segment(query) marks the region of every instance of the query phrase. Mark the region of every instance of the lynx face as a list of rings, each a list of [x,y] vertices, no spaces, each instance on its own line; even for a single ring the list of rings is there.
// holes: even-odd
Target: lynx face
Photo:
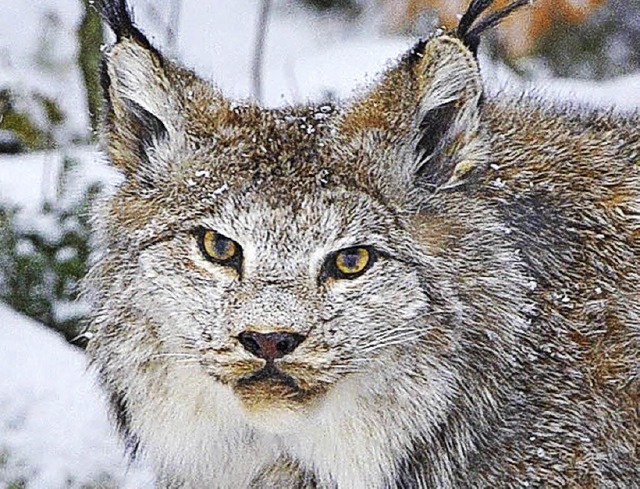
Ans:
[[[503,101],[484,97],[475,55],[480,33],[529,1],[516,0],[482,17],[492,0],[472,0],[457,29],[418,43],[365,92],[342,104],[268,110],[249,103],[234,103],[192,73],[165,59],[132,24],[124,0],[103,1],[100,5],[118,40],[105,54],[103,76],[107,110],[101,134],[110,162],[125,174],[120,188],[95,209],[97,259],[85,283],[93,305],[88,352],[110,398],[112,411],[132,452],[148,457],[157,470],[159,488],[288,488],[631,487],[639,479],[637,458],[638,272],[638,119],[555,108],[525,99]]]
[[[258,192],[247,191],[240,197],[231,198],[206,215],[195,219],[193,229],[213,230],[231,241],[241,257],[237,266],[213,262],[202,250],[201,237],[196,230],[155,246],[141,254],[143,269],[157,289],[149,292],[155,322],[164,325],[181,339],[175,347],[198,354],[203,367],[214,379],[232,387],[248,406],[255,409],[272,404],[292,405],[309,401],[348,374],[367,370],[379,355],[375,351],[399,335],[411,333],[410,323],[421,312],[426,312],[428,301],[419,288],[415,271],[392,238],[363,227],[338,208],[348,202],[353,211],[366,214],[371,223],[386,222],[392,217],[382,206],[354,193],[326,191],[292,200],[283,206],[274,207]],[[333,270],[338,254],[355,248],[368,251],[367,271],[356,277],[337,277]],[[353,350],[372,353],[354,357]],[[280,335],[270,343],[268,335]],[[340,197],[341,204],[336,204],[336,192]]]
[[[335,136],[337,114],[314,108],[300,114],[277,112],[261,113],[238,107],[231,109],[234,122],[190,143],[199,148],[187,156],[150,154],[147,162],[152,168],[168,161],[171,173],[181,176],[161,183],[144,196],[127,184],[111,204],[112,212],[144,212],[145,219],[132,215],[122,219],[140,226],[141,241],[135,274],[133,302],[156,327],[160,343],[156,358],[195,363],[214,381],[230,387],[249,411],[310,409],[322,402],[322,396],[347,376],[365,375],[391,362],[396,348],[414,337],[416,349],[430,330],[424,320],[431,307],[427,292],[420,286],[417,262],[422,254],[406,230],[407,223],[382,195],[376,199],[361,162],[378,157],[374,152],[356,159],[345,150],[337,153],[328,139]],[[215,137],[219,133],[243,143],[232,145]],[[180,206],[168,203],[179,195]],[[263,129],[256,133],[246,129],[258,126]],[[277,146],[287,142],[286,151]]]
[[[189,72],[167,61],[135,30],[112,47],[105,64],[107,111],[104,143],[112,162],[126,173],[126,182],[103,209],[103,241],[129,278],[118,294],[151,330],[158,343],[145,363],[197,366],[215,382],[231,389],[248,412],[315,409],[322,405],[323,397],[348,377],[369,376],[402,355],[411,359],[411,350],[424,351],[434,325],[441,325],[434,305],[450,287],[415,236],[416,224],[413,219],[423,200],[439,188],[456,188],[484,165],[485,146],[477,131],[477,108],[481,87],[474,58],[459,40],[445,36],[417,46],[367,94],[345,108],[325,106],[271,110],[228,102],[219,92]]]

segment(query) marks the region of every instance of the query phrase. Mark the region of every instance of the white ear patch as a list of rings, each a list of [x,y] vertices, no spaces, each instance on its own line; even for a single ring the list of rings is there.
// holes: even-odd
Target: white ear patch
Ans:
[[[165,126],[171,135],[177,131],[176,123],[178,119],[174,116],[180,112],[175,108],[176,101],[172,94],[170,85],[159,59],[149,50],[132,40],[124,40],[114,46],[107,55],[107,68],[110,81],[111,96],[115,103],[114,110],[121,111],[129,110],[126,101],[132,102],[159,119]]]

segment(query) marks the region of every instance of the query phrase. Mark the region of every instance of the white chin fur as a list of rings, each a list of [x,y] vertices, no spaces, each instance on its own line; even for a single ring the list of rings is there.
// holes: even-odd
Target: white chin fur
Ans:
[[[198,480],[216,487],[248,487],[252,479],[283,454],[314,473],[323,485],[354,488],[381,487],[394,478],[395,467],[394,460],[411,442],[407,435],[421,429],[446,409],[436,398],[431,399],[432,408],[423,420],[401,399],[412,400],[410,396],[396,395],[402,392],[402,387],[382,405],[380,397],[375,394],[381,386],[379,378],[375,380],[370,376],[354,376],[338,384],[325,395],[308,406],[289,409],[281,407],[247,410],[231,388],[214,381],[200,371],[177,370],[155,399],[148,399],[144,409],[137,410],[132,419],[133,428],[139,435],[148,455],[163,474],[177,474],[187,480]],[[402,414],[412,411],[410,419]]]

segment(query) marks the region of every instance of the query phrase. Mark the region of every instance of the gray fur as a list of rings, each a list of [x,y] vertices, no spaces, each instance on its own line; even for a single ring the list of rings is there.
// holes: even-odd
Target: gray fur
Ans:
[[[155,464],[161,487],[335,487],[339,488],[616,487],[637,487],[640,311],[638,258],[640,249],[640,118],[553,106],[534,99],[485,99],[474,53],[452,32],[421,42],[350,105],[265,110],[251,104],[234,103],[188,71],[161,57],[129,22],[105,57],[106,114],[102,140],[112,163],[127,175],[123,185],[94,210],[98,257],[85,283],[93,305],[88,352],[111,398],[114,416],[130,448]],[[242,330],[296,332],[307,337],[294,352],[275,362],[296,381],[296,390],[275,381],[246,385],[241,380],[265,364],[242,348],[236,337]],[[355,246],[371,246],[379,255],[372,267],[356,279],[322,278],[323,263],[333,252]],[[204,258],[196,240],[197,228],[212,229],[239,243],[243,251],[242,274]],[[127,13],[123,2],[117,3],[112,21]]]

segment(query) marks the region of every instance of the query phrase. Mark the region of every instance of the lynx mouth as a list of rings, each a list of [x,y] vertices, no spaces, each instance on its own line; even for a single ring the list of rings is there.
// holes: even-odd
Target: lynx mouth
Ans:
[[[247,408],[251,411],[266,409],[271,409],[278,406],[291,408],[307,400],[309,392],[302,388],[295,378],[279,369],[271,362],[267,362],[267,364],[259,370],[241,378],[235,383],[234,390]]]
[[[259,370],[251,374],[241,378],[237,383],[238,388],[249,387],[252,385],[260,383],[270,383],[279,384],[294,391],[301,390],[295,379],[281,370],[277,368],[273,362],[267,362],[266,365]]]

